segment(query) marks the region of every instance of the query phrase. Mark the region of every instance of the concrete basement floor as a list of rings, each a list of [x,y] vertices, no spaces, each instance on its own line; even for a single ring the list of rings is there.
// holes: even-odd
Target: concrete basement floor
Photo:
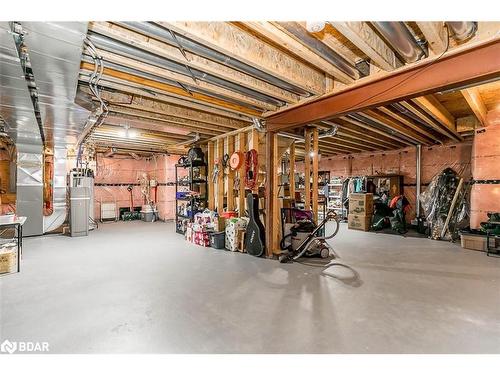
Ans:
[[[21,341],[49,341],[51,353],[500,353],[500,259],[487,257],[484,253],[460,249],[456,244],[392,235],[350,231],[343,225],[339,234],[331,242],[339,257],[329,269],[298,264],[281,264],[275,261],[187,244],[181,235],[175,234],[172,223],[122,222],[102,225],[87,238],[52,236],[25,239],[22,273],[0,277],[0,338]]]

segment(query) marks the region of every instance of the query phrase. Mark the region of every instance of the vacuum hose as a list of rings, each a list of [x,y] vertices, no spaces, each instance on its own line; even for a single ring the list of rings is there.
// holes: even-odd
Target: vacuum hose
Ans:
[[[329,211],[323,220],[307,238],[303,242],[299,247],[299,251],[297,255],[293,256],[294,261],[298,259],[304,255],[312,243],[311,240],[314,236],[316,240],[328,240],[334,237],[338,232],[340,227],[339,220],[337,214],[333,211]],[[328,221],[335,221],[335,227],[334,231],[330,235],[322,237],[315,237],[316,233],[325,226]]]

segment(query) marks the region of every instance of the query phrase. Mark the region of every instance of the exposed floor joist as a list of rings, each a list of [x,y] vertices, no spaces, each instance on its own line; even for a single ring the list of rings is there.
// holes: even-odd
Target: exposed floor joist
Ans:
[[[483,127],[485,125],[486,121],[487,110],[485,105],[483,101],[477,88],[468,88],[460,91],[466,100],[468,104]]]
[[[104,22],[94,22],[89,25],[89,30],[119,41],[170,60],[202,71],[228,81],[284,101],[290,103],[295,103],[299,101],[299,96],[251,76],[243,73],[224,65],[197,55],[188,51],[184,51],[185,57],[178,48],[150,37],[141,34],[115,24]]]
[[[231,24],[223,22],[158,22],[162,25],[178,33],[196,41],[256,68],[264,72],[315,94],[323,94],[325,90],[325,79],[323,74],[313,69],[248,33]]]
[[[352,22],[332,22],[332,25],[349,39],[373,61],[379,67],[387,71],[391,71],[398,67],[403,66],[395,54],[379,36],[370,27],[366,22],[350,21]]]

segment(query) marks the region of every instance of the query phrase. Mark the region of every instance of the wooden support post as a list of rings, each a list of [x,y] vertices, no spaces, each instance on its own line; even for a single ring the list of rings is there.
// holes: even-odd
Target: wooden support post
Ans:
[[[265,155],[267,179],[267,186],[265,196],[265,203],[266,211],[265,220],[266,242],[266,256],[271,257],[280,253],[279,245],[280,237],[280,211],[278,195],[278,186],[277,169],[279,164],[278,145],[277,136],[275,132],[267,132],[266,135],[266,155]]]
[[[304,191],[305,197],[304,202],[304,206],[305,210],[311,210],[311,187],[310,183],[311,167],[311,129],[307,126],[304,131],[305,143],[305,153],[304,170],[305,174]]]
[[[291,199],[295,199],[295,155],[296,157],[295,148],[295,140],[290,146],[290,151],[289,172],[289,182],[290,186],[289,187],[290,197]]]
[[[208,184],[209,188],[207,193],[208,195],[208,209],[213,211],[215,208],[215,197],[216,193],[215,186],[212,182],[212,178],[214,165],[214,142],[208,142],[207,148],[208,158],[207,178],[209,179],[210,183]]]
[[[224,154],[224,139],[217,139],[217,157],[219,161],[219,171],[217,179],[217,195],[216,199],[217,205],[217,211],[219,215],[223,212],[224,200],[224,173],[221,162]]]
[[[238,205],[239,217],[244,216],[245,212],[245,203],[246,201],[245,196],[244,173],[244,165],[238,170],[240,186],[239,187]],[[238,136],[239,142],[239,146],[238,144],[239,151],[245,153],[246,151],[246,132],[241,132]]]
[[[248,150],[255,149],[258,153],[259,151],[259,139],[258,141],[259,136],[258,132],[254,127],[250,132],[249,137],[250,135]],[[257,182],[255,186],[252,190],[254,193],[258,192],[258,188],[260,181],[261,174],[260,176],[259,171],[259,166],[256,172],[257,173],[256,180]]]
[[[234,211],[234,177],[235,173],[228,165],[227,169],[228,173],[227,178],[227,211]],[[227,152],[230,156],[235,150],[235,136],[227,136]]]
[[[312,208],[315,221],[318,222],[318,198],[319,200],[318,193],[318,178],[319,156],[319,148],[318,129],[316,126],[312,131],[313,151],[312,149],[313,154],[312,159]]]

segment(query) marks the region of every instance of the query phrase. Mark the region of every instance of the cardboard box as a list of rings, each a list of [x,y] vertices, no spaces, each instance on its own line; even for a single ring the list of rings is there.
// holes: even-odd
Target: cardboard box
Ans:
[[[4,273],[15,272],[17,265],[17,246],[7,246],[0,249],[0,274]]]
[[[367,216],[361,215],[349,214],[348,217],[348,228],[351,229],[366,231],[369,231],[371,226],[372,217],[371,215]]]
[[[365,216],[373,214],[373,194],[369,193],[366,194],[362,193],[351,193],[349,196],[349,214],[360,215]]]
[[[462,248],[479,251],[487,252],[487,239],[486,235],[482,235],[468,234],[463,233],[461,236],[461,244]],[[490,237],[489,241],[490,249],[494,249],[500,246],[500,239],[492,237]]]

